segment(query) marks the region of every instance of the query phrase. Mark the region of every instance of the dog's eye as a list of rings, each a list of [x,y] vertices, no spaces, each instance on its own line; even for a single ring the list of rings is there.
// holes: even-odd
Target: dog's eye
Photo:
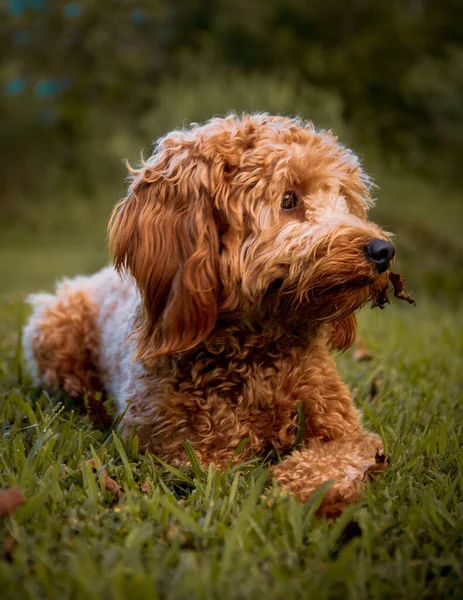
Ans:
[[[285,192],[282,198],[281,205],[282,210],[288,211],[292,210],[296,207],[298,202],[298,198],[296,194],[291,191],[287,191],[289,192]]]

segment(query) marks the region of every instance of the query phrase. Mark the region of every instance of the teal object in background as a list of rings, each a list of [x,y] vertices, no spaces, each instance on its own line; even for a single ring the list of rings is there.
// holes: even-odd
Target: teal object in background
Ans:
[[[9,13],[13,15],[20,14],[25,8],[25,0],[9,0],[9,4],[8,9]]]
[[[11,95],[17,95],[24,91],[26,87],[26,79],[21,77],[8,81],[5,86],[5,90],[6,94]]]
[[[28,9],[37,10],[43,10],[46,6],[46,0],[9,0],[8,11],[11,15],[17,15]]]
[[[65,15],[70,18],[74,18],[79,16],[81,14],[82,10],[81,4],[75,1],[68,3],[64,9]]]
[[[130,14],[132,22],[136,24],[140,24],[144,22],[146,18],[145,11],[142,9],[138,8],[131,10]]]

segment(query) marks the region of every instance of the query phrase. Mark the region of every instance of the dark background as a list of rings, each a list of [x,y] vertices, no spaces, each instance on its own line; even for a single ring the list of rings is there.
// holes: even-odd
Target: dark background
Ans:
[[[93,271],[107,262],[106,225],[113,204],[125,194],[125,157],[137,163],[142,149],[148,156],[153,139],[173,128],[232,110],[297,114],[337,133],[342,141],[356,149],[378,186],[379,203],[371,216],[396,234],[399,267],[412,289],[443,301],[457,302],[461,296],[463,256],[461,174],[463,170],[463,13],[460,0],[254,0],[87,0],[67,2],[44,0],[8,0],[0,7],[0,84],[0,167],[2,184],[0,192],[0,282],[3,293],[16,295],[51,285],[57,276]]]

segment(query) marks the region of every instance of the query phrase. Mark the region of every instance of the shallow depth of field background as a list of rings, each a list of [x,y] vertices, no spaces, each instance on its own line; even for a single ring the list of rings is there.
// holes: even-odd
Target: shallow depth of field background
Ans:
[[[354,147],[377,184],[378,205],[371,217],[396,234],[398,265],[413,290],[444,302],[458,302],[463,286],[462,186],[463,152],[463,20],[458,0],[391,0],[387,2],[324,0],[271,0],[250,2],[246,0],[105,0],[91,1],[7,0],[0,9],[0,181],[0,283],[2,297],[16,298],[39,288],[49,288],[57,276],[91,272],[107,263],[106,224],[113,204],[126,193],[124,158],[137,162],[142,151],[149,156],[152,140],[173,128],[235,110],[299,115],[320,127],[333,129],[344,143]]]
[[[458,0],[73,0],[3,0],[0,11],[0,489],[19,485],[27,501],[9,517],[0,517],[0,594],[3,600],[133,598],[242,600],[248,598],[340,600],[461,598],[463,586],[463,234],[463,11]],[[372,359],[359,361],[351,350],[336,358],[342,379],[349,385],[367,428],[380,434],[391,462],[389,469],[365,490],[365,498],[332,523],[314,516],[323,490],[303,504],[272,489],[264,466],[237,466],[222,473],[196,465],[181,472],[138,452],[136,437],[124,442],[115,432],[93,431],[87,413],[61,395],[35,389],[21,355],[20,332],[27,313],[23,300],[30,291],[51,290],[57,277],[93,272],[107,263],[106,226],[113,204],[126,193],[124,158],[136,164],[142,151],[146,157],[155,138],[190,121],[201,121],[232,110],[295,114],[331,130],[359,154],[378,187],[372,218],[396,235],[397,266],[417,300],[416,308],[394,299],[384,311],[363,308],[359,317],[359,334]],[[119,501],[106,489],[101,468],[95,474],[90,464],[103,466],[125,492]]]

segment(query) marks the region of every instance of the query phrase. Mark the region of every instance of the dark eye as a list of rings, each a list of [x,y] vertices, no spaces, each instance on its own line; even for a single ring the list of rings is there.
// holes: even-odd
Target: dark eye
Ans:
[[[298,198],[296,194],[291,191],[287,191],[289,192],[285,192],[282,198],[281,205],[282,210],[288,211],[292,210],[296,207],[298,202]]]

